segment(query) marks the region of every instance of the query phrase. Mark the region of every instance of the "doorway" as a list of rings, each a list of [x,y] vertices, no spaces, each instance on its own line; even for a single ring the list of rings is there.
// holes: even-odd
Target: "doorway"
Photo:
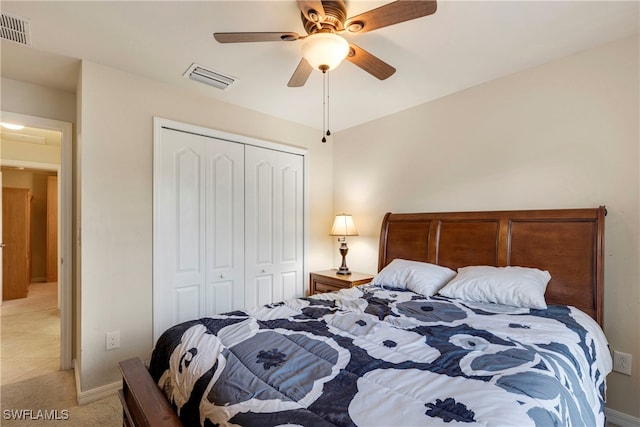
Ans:
[[[1,122],[22,125],[26,131],[19,129],[9,130],[3,128],[3,133],[12,133],[11,139],[24,142],[26,148],[19,152],[15,150],[18,145],[6,143],[7,139],[3,137],[4,147],[0,151],[0,160],[5,174],[29,173],[36,177],[36,181],[42,182],[44,176],[50,197],[54,197],[57,204],[55,224],[49,224],[49,230],[54,229],[58,236],[49,234],[49,241],[41,256],[50,256],[48,268],[46,260],[40,264],[32,277],[38,287],[32,286],[29,293],[33,298],[27,298],[23,301],[13,300],[0,306],[3,311],[30,310],[29,306],[39,309],[53,305],[59,310],[59,317],[55,319],[60,323],[53,327],[59,330],[59,343],[59,369],[66,370],[72,368],[72,237],[72,181],[71,177],[72,129],[71,123],[8,112],[2,112]],[[46,144],[40,136],[49,132],[59,134],[58,161],[52,161],[36,151],[37,144]],[[42,317],[51,319],[50,315],[43,312]],[[52,277],[56,278],[57,282],[51,282]],[[27,131],[34,130],[35,136]],[[3,270],[9,267],[2,265]],[[54,191],[58,194],[50,196]],[[17,179],[12,175],[11,180]]]

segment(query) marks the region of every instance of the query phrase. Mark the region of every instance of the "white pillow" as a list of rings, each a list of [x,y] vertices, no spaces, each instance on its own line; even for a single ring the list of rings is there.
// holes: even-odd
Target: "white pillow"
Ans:
[[[544,297],[546,287],[551,278],[549,272],[534,268],[522,267],[469,266],[459,268],[457,276],[438,292],[441,296],[476,302],[486,302],[519,307],[546,309],[547,307]]]
[[[383,287],[389,287],[407,289],[425,296],[432,296],[452,278],[456,275],[455,271],[448,268],[428,263],[401,259],[395,259],[381,270],[372,280],[372,284]]]

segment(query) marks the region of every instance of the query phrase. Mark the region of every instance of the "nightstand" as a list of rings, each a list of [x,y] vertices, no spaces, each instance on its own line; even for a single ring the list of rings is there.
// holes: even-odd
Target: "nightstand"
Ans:
[[[348,288],[368,283],[373,279],[374,275],[363,273],[353,272],[349,275],[338,275],[336,269],[331,270],[310,272],[310,295],[327,292],[338,291],[344,288]]]

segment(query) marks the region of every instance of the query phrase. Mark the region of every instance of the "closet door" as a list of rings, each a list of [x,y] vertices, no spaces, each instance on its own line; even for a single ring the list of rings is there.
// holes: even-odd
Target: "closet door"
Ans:
[[[304,296],[303,283],[303,207],[304,191],[303,187],[304,167],[303,156],[252,146],[245,146],[245,287],[245,304],[248,309],[257,306],[296,297]]]
[[[155,196],[156,200],[154,243],[154,340],[166,329],[180,322],[242,307],[244,302],[243,225],[243,172],[244,158],[242,145],[216,139],[168,129],[162,129],[162,143],[156,156]]]
[[[204,295],[204,315],[207,316],[244,308],[244,145],[211,138],[206,138],[206,183],[205,187],[206,215],[206,285]]]

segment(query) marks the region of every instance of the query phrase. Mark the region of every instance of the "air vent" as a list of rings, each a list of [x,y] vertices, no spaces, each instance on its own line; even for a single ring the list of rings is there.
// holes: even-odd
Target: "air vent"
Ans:
[[[28,19],[15,15],[10,14],[3,11],[0,18],[0,38],[27,46],[31,46],[30,26],[30,22]]]
[[[204,67],[195,63],[194,62],[183,75],[185,77],[217,88],[223,90],[225,90],[237,81],[237,79],[233,77]]]

